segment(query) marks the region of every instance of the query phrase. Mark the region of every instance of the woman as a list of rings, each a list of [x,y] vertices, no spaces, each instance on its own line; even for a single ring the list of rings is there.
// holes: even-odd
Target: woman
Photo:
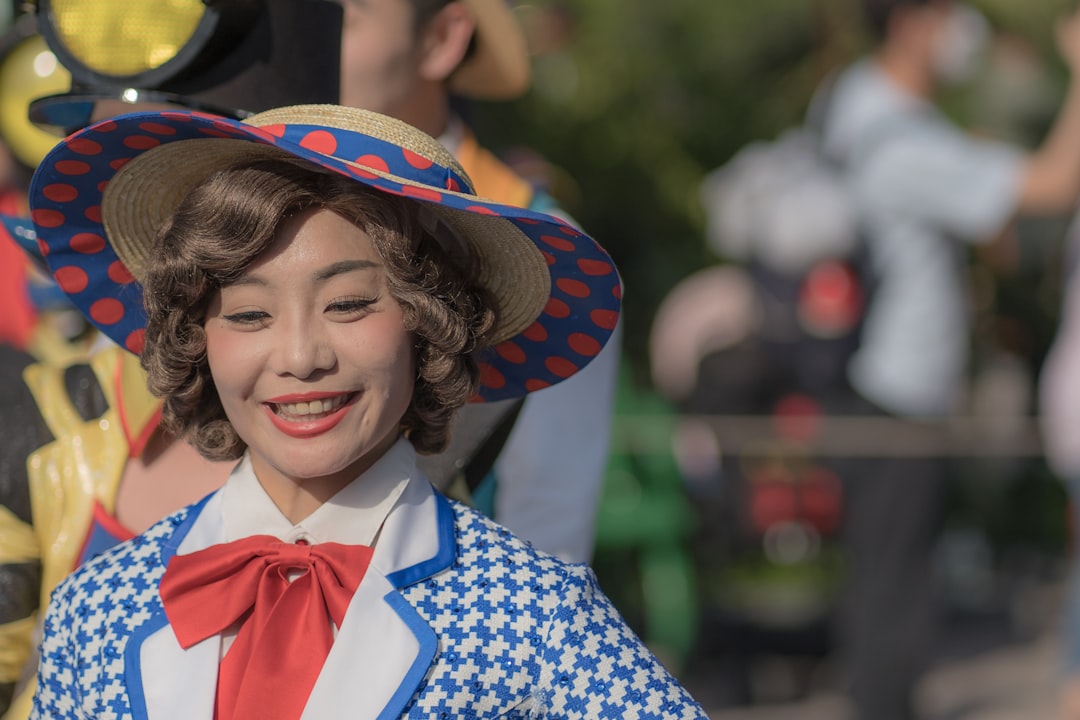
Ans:
[[[102,332],[142,357],[153,390],[164,398],[163,422],[210,458],[239,460],[224,488],[84,565],[56,589],[45,619],[34,718],[705,717],[703,712],[630,631],[584,566],[569,565],[536,551],[481,515],[438,494],[416,469],[415,453],[440,450],[453,412],[468,400],[495,400],[540,389],[572,374],[600,350],[618,319],[620,283],[609,258],[594,242],[555,218],[488,202],[471,195],[469,180],[437,142],[406,125],[373,113],[328,105],[278,109],[238,122],[192,113],[137,113],[106,121],[73,135],[44,160],[30,189],[34,221],[57,280]]]

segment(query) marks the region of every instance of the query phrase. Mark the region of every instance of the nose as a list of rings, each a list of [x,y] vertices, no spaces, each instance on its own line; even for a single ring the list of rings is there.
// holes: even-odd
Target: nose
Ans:
[[[278,321],[273,344],[271,370],[280,375],[289,375],[300,378],[307,378],[321,371],[332,369],[337,360],[333,345],[325,329],[321,323],[303,318]]]

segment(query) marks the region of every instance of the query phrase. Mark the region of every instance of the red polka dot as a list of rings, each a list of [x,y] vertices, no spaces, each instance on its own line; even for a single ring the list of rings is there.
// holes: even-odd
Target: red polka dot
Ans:
[[[276,137],[262,128],[250,127],[247,132],[254,136],[271,144],[276,144]]]
[[[155,122],[143,122],[145,123],[140,123],[138,127],[145,132],[161,135],[166,135],[171,136],[176,134],[176,129],[169,125]]]
[[[161,116],[175,121],[186,122],[191,122],[192,117],[189,113],[185,113],[168,111],[161,112]]]
[[[600,309],[595,309],[590,314],[590,318],[595,325],[606,330],[613,330],[617,323],[620,314],[616,311]]]
[[[548,334],[545,328],[538,322],[535,322],[524,330],[522,334],[525,338],[535,342],[543,342],[547,340]]]
[[[496,216],[500,215],[498,212],[492,209],[485,206],[473,205],[466,208],[469,211],[481,214]]]
[[[61,226],[65,221],[65,215],[59,211],[44,209],[39,209],[32,211],[31,216],[34,223],[46,228],[53,228]]]
[[[528,392],[534,392],[551,386],[551,383],[537,379],[530,379],[525,382],[525,387]]]
[[[538,225],[540,221],[532,218],[525,218],[523,217],[518,219],[518,221],[524,224],[533,225]]]
[[[115,261],[108,267],[108,277],[115,283],[123,285],[133,282],[136,279],[121,261]]]
[[[84,215],[88,220],[97,223],[101,223],[102,221],[101,207],[97,205],[86,208]]]
[[[441,192],[428,188],[417,187],[405,184],[402,188],[402,193],[404,196],[411,197],[438,202],[442,200],[443,196]]]
[[[148,136],[140,135],[131,135],[123,139],[123,145],[129,148],[139,150],[145,150],[159,146],[161,142],[159,139]]]
[[[114,160],[110,161],[109,165],[113,170],[118,171],[130,161],[130,158],[119,158]]]
[[[103,133],[107,133],[116,130],[118,126],[116,122],[112,120],[105,120],[93,126],[93,128],[96,132]]]
[[[103,194],[109,183],[109,180],[104,180],[98,183],[97,188],[98,192]]]
[[[506,382],[504,376],[496,369],[490,365],[485,363],[479,363],[480,377],[480,383],[485,387],[493,389],[499,389],[505,386]]]
[[[602,344],[594,338],[584,333],[572,333],[568,339],[568,345],[577,353],[585,356],[592,357],[598,354],[602,348]]]
[[[584,234],[581,231],[574,227],[560,222],[559,227],[560,231],[569,236],[576,238],[583,237]]]
[[[377,155],[372,154],[368,154],[359,157],[354,161],[356,164],[371,168],[380,172],[389,173],[389,166],[383,158]]]
[[[90,170],[90,166],[87,162],[72,160],[64,160],[56,162],[55,167],[56,171],[63,175],[82,175],[87,174]]]
[[[213,126],[220,131],[234,135],[242,134],[244,132],[232,124],[228,121],[218,118],[213,121]]]
[[[69,294],[74,294],[82,291],[88,286],[88,277],[85,271],[75,266],[67,266],[57,269],[54,273],[54,277],[59,287],[65,292]]]
[[[232,135],[215,128],[199,128],[200,134],[210,137],[217,138],[231,138]]]
[[[284,137],[286,130],[286,126],[283,124],[275,124],[271,125],[261,126],[260,130],[274,137],[280,138]]]
[[[610,263],[603,261],[582,258],[578,260],[578,268],[585,274],[591,276],[604,276],[609,274],[613,271],[613,267]]]
[[[78,196],[78,191],[74,186],[62,183],[56,183],[45,186],[42,190],[42,194],[48,199],[54,202],[63,203],[69,202],[75,200]]]
[[[494,347],[494,350],[503,358],[509,362],[516,364],[523,364],[526,360],[526,354],[519,346],[511,341],[506,341]]]
[[[70,239],[70,246],[73,251],[83,254],[96,254],[102,251],[106,245],[105,239],[99,235],[91,233],[77,233]]]
[[[44,240],[39,238],[37,240],[37,244],[39,251],[42,257],[46,257],[49,255],[50,249]]]
[[[90,317],[96,322],[102,325],[111,325],[117,323],[124,317],[125,311],[123,305],[118,300],[111,298],[104,298],[98,300],[91,305],[89,312]]]
[[[189,114],[194,118],[206,120],[216,123],[220,121],[220,117],[216,115],[205,112],[197,111],[191,111]]]
[[[125,348],[132,353],[138,355],[144,350],[145,344],[145,329],[138,329],[129,334],[124,343]]]
[[[553,356],[545,359],[545,367],[553,374],[561,378],[567,378],[577,372],[578,368],[575,364],[564,358]]]
[[[612,294],[616,299],[621,300],[622,298],[623,290],[621,282],[615,285],[612,289]]]
[[[556,263],[556,259],[551,253],[542,250],[541,252],[544,258],[547,265],[551,266]]]
[[[453,178],[448,178],[446,181],[446,189],[456,192],[461,192],[461,187],[457,181]]]
[[[589,296],[591,291],[587,284],[578,280],[567,278],[561,278],[556,281],[556,286],[565,293],[573,297],[580,298],[585,298]]]
[[[101,153],[103,148],[100,143],[85,137],[82,137],[73,139],[67,143],[67,147],[73,152],[80,155],[97,155]]]
[[[330,132],[325,130],[314,130],[305,135],[301,140],[299,145],[304,148],[316,152],[324,154],[333,154],[336,150],[338,145],[336,137]]]
[[[563,238],[547,235],[542,235],[541,240],[550,246],[562,251],[571,252],[576,249],[574,244],[570,241]]]
[[[570,314],[570,310],[568,305],[564,302],[555,298],[549,298],[544,310],[545,314],[557,318],[567,318]]]
[[[423,170],[430,168],[434,163],[430,160],[414,152],[407,149],[403,149],[403,155],[407,163],[411,166],[418,169]]]

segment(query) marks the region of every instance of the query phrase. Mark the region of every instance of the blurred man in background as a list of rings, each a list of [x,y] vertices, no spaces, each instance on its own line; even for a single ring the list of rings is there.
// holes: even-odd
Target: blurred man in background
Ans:
[[[846,370],[851,393],[841,412],[927,425],[945,418],[963,407],[970,335],[965,244],[987,243],[1000,236],[1017,213],[1065,213],[1075,207],[1080,190],[1080,16],[1069,17],[1058,30],[1059,50],[1072,75],[1061,110],[1041,147],[1034,152],[971,136],[951,123],[933,103],[940,88],[965,78],[977,66],[979,41],[986,32],[967,7],[950,0],[862,0],[862,6],[878,44],[871,56],[856,63],[822,91],[825,107],[823,143],[825,153],[843,168],[854,194],[869,261],[870,294],[860,342]],[[911,694],[932,646],[934,614],[931,559],[946,480],[944,460],[912,448],[843,463],[848,517],[847,534],[854,560],[849,597],[841,615],[840,640],[858,720],[890,720],[914,717]]]

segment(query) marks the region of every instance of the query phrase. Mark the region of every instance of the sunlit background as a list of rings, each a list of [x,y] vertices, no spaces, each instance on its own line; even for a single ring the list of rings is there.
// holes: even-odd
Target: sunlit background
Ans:
[[[844,493],[817,461],[837,451],[813,425],[813,410],[793,404],[719,422],[687,422],[685,389],[658,386],[650,340],[659,307],[681,280],[731,262],[709,248],[701,189],[704,178],[752,141],[772,139],[801,120],[821,79],[868,47],[855,4],[847,0],[759,0],[755,2],[559,0],[521,4],[535,50],[535,89],[513,104],[471,105],[465,110],[490,145],[546,186],[615,256],[625,281],[626,363],[595,564],[602,584],[641,632],[719,717],[844,717],[845,707],[829,700],[829,622],[834,615],[847,552],[837,530]],[[919,700],[930,717],[1049,717],[1057,670],[1056,629],[1069,535],[1066,493],[1042,458],[1034,382],[1057,325],[1061,296],[1064,234],[1069,217],[1020,221],[1011,252],[970,252],[975,327],[967,412],[944,437],[910,439],[915,452],[934,450],[953,458],[946,523],[934,560],[942,587],[942,626],[935,672],[924,681]],[[969,130],[1035,148],[1057,111],[1068,77],[1054,45],[1055,20],[1076,4],[1055,0],[981,0],[973,3],[993,24],[994,38],[978,77],[943,97],[945,112]],[[799,523],[780,522],[795,491],[805,510]],[[730,312],[717,311],[718,334],[739,326]],[[720,458],[734,458],[740,476],[722,472]]]

